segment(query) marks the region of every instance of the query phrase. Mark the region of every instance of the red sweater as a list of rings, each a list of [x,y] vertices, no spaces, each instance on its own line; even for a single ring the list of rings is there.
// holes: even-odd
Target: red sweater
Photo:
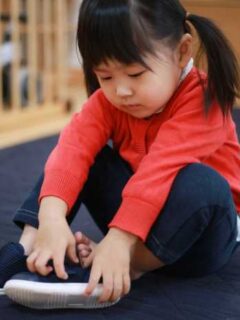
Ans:
[[[65,127],[61,134],[57,145],[50,155],[45,168],[45,177],[41,192],[40,198],[51,195],[63,199],[68,205],[70,211],[88,176],[90,166],[93,164],[95,156],[107,142],[111,138],[121,157],[129,163],[134,172],[133,176],[126,185],[122,194],[122,202],[120,207],[109,226],[119,228],[136,235],[145,240],[150,229],[163,207],[175,178],[180,169],[191,163],[203,163],[212,167],[227,179],[230,185],[238,213],[240,210],[240,148],[233,120],[230,114],[224,119],[218,104],[213,104],[207,117],[204,112],[202,87],[199,83],[197,71],[194,67],[189,74],[181,84],[163,111],[147,119],[137,119],[115,108],[106,98],[101,89],[94,93],[85,104],[82,111],[74,115],[70,124]]]

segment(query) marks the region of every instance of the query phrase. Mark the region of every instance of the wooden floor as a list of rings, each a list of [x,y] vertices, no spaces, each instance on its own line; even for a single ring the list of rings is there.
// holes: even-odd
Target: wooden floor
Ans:
[[[64,111],[65,107],[61,104],[57,104],[45,105],[41,107],[28,109],[26,108],[25,110],[6,113],[1,112],[0,119],[0,149],[13,146],[18,144],[53,135],[59,133],[64,126],[68,123],[71,117],[73,112],[80,110],[82,105],[86,98],[84,91],[82,91],[75,100],[72,112],[68,112]]]
[[[4,148],[39,138],[48,136],[59,132],[68,120],[68,115],[63,113],[58,106],[53,105],[43,110],[37,110],[26,112],[20,114],[16,112],[16,113],[9,115],[3,115],[4,123],[0,125],[0,149]]]

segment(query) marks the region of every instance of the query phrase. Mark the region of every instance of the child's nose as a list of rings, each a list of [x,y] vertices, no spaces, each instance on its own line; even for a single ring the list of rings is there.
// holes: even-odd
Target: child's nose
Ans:
[[[133,93],[131,89],[131,88],[128,87],[123,85],[120,85],[116,87],[116,92],[117,96],[122,97],[127,97],[132,95]]]

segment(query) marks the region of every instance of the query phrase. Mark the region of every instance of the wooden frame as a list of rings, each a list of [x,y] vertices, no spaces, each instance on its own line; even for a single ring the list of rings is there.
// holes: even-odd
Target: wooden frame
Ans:
[[[36,131],[39,136],[58,132],[66,122],[69,116],[66,112],[70,105],[69,100],[76,96],[76,93],[70,92],[69,87],[72,82],[71,68],[68,64],[69,45],[68,34],[76,32],[76,25],[72,25],[68,20],[73,5],[80,6],[80,0],[0,0],[0,14],[4,15],[4,21],[0,18],[0,46],[4,46],[3,36],[7,29],[11,30],[11,56],[10,71],[7,81],[11,81],[9,96],[10,94],[10,100],[3,99],[3,67],[0,66],[0,110],[1,114],[0,123],[0,148],[36,137]],[[77,97],[78,101],[82,101],[81,88],[81,83],[78,89]],[[23,94],[25,104],[23,104]]]
[[[2,68],[0,68],[0,109],[11,111],[22,110],[21,92],[24,85],[24,89],[27,93],[27,107],[36,107],[51,103],[63,104],[69,99],[68,92],[68,69],[67,62],[68,46],[67,35],[71,32],[75,32],[75,26],[70,26],[67,20],[72,0],[0,0],[0,14],[3,9],[3,3],[7,5],[8,23],[11,28],[11,41],[13,45],[13,58],[11,64],[11,76],[11,85],[10,102],[3,102],[2,85]],[[2,37],[5,24],[0,21],[0,46],[2,43]],[[23,70],[25,74],[24,84],[21,82],[20,75]],[[21,22],[21,16],[23,10],[26,17],[26,22]],[[22,38],[27,38],[23,44]],[[38,92],[41,88],[41,93]]]
[[[11,9],[10,13],[11,13],[12,27],[12,31],[13,53],[13,58],[11,72],[11,87],[12,105],[14,109],[19,109],[20,107],[20,94],[19,96],[20,88],[19,76],[20,62],[20,35],[19,18],[18,18],[20,10],[20,4],[19,0],[11,0]]]
[[[0,62],[0,114],[3,110],[3,89],[2,72],[2,66]],[[0,25],[0,43],[2,43],[3,28],[1,22]],[[0,0],[0,13],[3,12],[2,1],[3,0]]]
[[[68,66],[68,46],[69,34],[76,32],[76,25],[69,21],[70,5],[79,5],[81,0],[0,0],[0,12],[9,15],[10,21],[0,22],[0,45],[3,44],[3,37],[8,24],[12,23],[13,60],[11,64],[11,104],[3,100],[3,87],[2,76],[3,68],[0,64],[0,147],[18,143],[21,136],[21,142],[37,136],[31,132],[37,127],[38,136],[48,133],[58,132],[69,117],[65,113],[66,102],[70,100],[79,107],[86,97],[81,69],[74,69]],[[219,25],[231,42],[240,60],[240,40],[239,36],[240,24],[240,0],[181,0],[183,4],[189,12],[206,16],[212,19]],[[24,89],[28,92],[27,103],[24,107],[21,100],[22,81],[19,76],[22,69],[22,59],[26,64],[24,70],[27,74],[27,84]],[[18,18],[24,10],[26,17],[25,21]],[[22,44],[22,38],[27,40]],[[39,81],[41,93],[39,93]],[[45,128],[49,125],[49,130]]]

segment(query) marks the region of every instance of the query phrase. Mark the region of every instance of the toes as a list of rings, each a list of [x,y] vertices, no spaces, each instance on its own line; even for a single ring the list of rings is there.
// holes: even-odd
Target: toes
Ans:
[[[93,256],[92,252],[86,257],[81,258],[81,263],[84,268],[90,267],[92,264],[93,260]]]
[[[89,255],[92,251],[91,247],[87,245],[83,244],[79,244],[77,247],[78,253],[80,257],[85,257],[89,256]]]
[[[84,258],[89,256],[91,252],[91,249],[90,251],[88,250],[82,250],[78,252],[80,253],[78,254],[82,257],[80,258]]]
[[[87,245],[89,245],[91,241],[88,237],[83,234],[83,233],[79,231],[75,233],[75,238],[77,243],[83,243]]]
[[[76,241],[80,241],[82,236],[82,233],[80,231],[76,231],[78,232],[75,232],[75,237]]]
[[[77,249],[80,251],[86,249],[87,250],[91,250],[90,246],[82,243],[77,245]]]

